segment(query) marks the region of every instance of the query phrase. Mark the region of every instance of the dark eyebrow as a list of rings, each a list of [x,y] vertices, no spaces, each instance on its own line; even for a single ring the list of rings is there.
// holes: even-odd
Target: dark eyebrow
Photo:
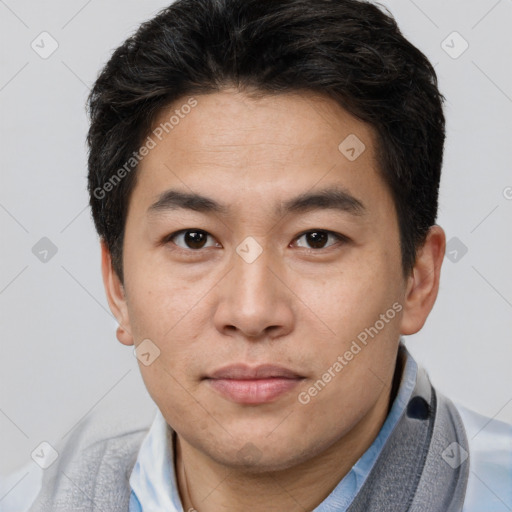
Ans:
[[[229,210],[227,206],[222,205],[214,200],[210,198],[194,193],[187,193],[172,189],[161,194],[157,201],[150,206],[147,213],[154,213],[165,210],[184,209],[188,209],[203,213],[214,213],[227,214]]]
[[[289,213],[302,213],[316,210],[327,209],[333,209],[345,212],[355,216],[362,216],[368,212],[362,201],[361,201],[342,188],[336,187],[331,187],[312,192],[307,192],[284,202],[278,208],[277,213],[281,215]]]
[[[363,216],[367,211],[363,203],[344,189],[337,187],[331,187],[322,190],[304,193],[296,197],[278,204],[275,214],[279,216],[283,216],[289,213],[302,213],[324,209],[334,209],[348,213],[355,216]],[[149,214],[167,210],[188,209],[203,213],[216,213],[225,215],[229,214],[229,207],[218,202],[213,199],[194,193],[189,193],[173,189],[163,193],[148,209]]]

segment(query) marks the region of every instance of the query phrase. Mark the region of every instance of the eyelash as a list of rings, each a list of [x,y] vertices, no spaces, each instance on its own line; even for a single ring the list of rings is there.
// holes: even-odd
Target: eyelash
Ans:
[[[344,235],[329,230],[321,229],[311,229],[301,233],[295,237],[294,241],[299,239],[306,235],[313,233],[325,233],[335,238],[337,242],[326,247],[316,249],[312,248],[300,247],[308,253],[317,253],[321,251],[330,249],[341,243],[346,243],[350,241],[350,239]],[[177,231],[168,235],[162,240],[162,244],[167,244],[172,241],[175,237],[188,232],[202,233],[212,237],[212,235],[201,229],[190,228]],[[175,250],[180,250],[187,253],[199,253],[204,248],[196,249],[184,248],[179,246],[173,242],[176,248]]]

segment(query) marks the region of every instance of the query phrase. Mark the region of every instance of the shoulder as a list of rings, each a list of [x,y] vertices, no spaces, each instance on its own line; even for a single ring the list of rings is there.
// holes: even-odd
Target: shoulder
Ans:
[[[157,409],[153,401],[139,407],[128,404],[101,404],[84,417],[60,442],[50,442],[57,455],[56,460],[46,469],[42,470],[31,461],[8,480],[13,482],[18,473],[28,473],[27,477],[22,480],[10,494],[11,507],[5,503],[1,503],[0,510],[4,512],[79,510],[78,506],[72,505],[77,497],[77,488],[81,491],[78,495],[97,496],[95,503],[105,500],[105,504],[111,499],[120,500],[118,496],[110,496],[111,492],[119,494],[116,483],[127,482],[139,448],[152,423]]]
[[[504,512],[512,510],[512,425],[480,414],[460,404],[455,403],[464,425],[469,445],[469,453],[470,471],[465,503],[463,512]]]
[[[77,466],[84,467],[89,463],[98,462],[114,449],[118,451],[119,456],[124,452],[134,448],[134,444],[140,443],[150,427],[156,412],[156,406],[152,403],[142,410],[127,403],[113,405],[106,403],[92,411],[86,416],[63,438],[61,443],[56,446],[58,457],[55,464],[55,470],[47,473],[55,473],[61,468],[73,468]]]

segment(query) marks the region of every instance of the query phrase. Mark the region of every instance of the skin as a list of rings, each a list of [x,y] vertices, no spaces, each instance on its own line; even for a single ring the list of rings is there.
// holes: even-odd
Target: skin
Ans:
[[[193,507],[201,512],[246,510],[259,511],[309,511],[323,501],[374,440],[388,412],[399,336],[413,334],[422,327],[436,300],[446,237],[440,226],[432,226],[409,277],[403,278],[397,216],[389,190],[380,175],[375,155],[375,130],[340,108],[334,101],[305,92],[252,99],[232,88],[212,94],[195,96],[199,104],[142,160],[129,206],[124,241],[124,285],[118,279],[104,243],[102,251],[103,278],[110,306],[119,323],[118,340],[128,346],[149,338],[160,350],[160,356],[149,366],[138,363],[146,386],[170,426],[178,433],[176,470],[184,511]],[[268,363],[286,366],[305,378],[292,390],[269,403],[251,405],[234,403],[215,391],[202,376],[227,364],[242,362],[252,366]],[[358,216],[331,208],[276,216],[274,209],[282,201],[330,186],[341,187],[365,205],[366,213]],[[359,333],[374,323],[397,302],[403,309],[305,406],[297,400],[299,392],[308,390],[349,348]],[[205,213],[183,209],[147,211],[168,189],[198,193],[230,206],[229,214]],[[190,249],[183,236],[162,240],[179,230],[196,228],[209,233],[204,249]],[[349,161],[337,147],[349,134],[356,134],[367,148],[355,161]],[[264,250],[254,262],[248,264],[235,250],[247,236],[253,237]],[[303,232],[314,229],[343,234],[346,242],[330,237],[318,248]],[[163,121],[188,98],[161,113]]]

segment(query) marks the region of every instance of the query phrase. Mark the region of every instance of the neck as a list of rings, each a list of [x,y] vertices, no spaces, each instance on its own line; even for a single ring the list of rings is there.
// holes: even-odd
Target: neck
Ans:
[[[240,510],[251,510],[255,512],[275,512],[286,510],[290,512],[312,510],[322,502],[331,492],[373,442],[387,417],[390,405],[394,398],[395,386],[385,386],[374,407],[345,435],[323,452],[301,464],[282,470],[263,473],[250,473],[218,464],[204,453],[197,450],[181,437],[176,435],[175,455],[176,473],[184,511],[211,512],[228,512]]]

